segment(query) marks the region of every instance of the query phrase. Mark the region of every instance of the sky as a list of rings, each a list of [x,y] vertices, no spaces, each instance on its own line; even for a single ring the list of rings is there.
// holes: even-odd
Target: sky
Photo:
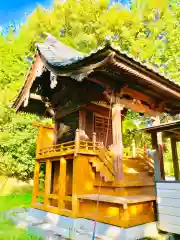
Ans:
[[[39,4],[45,7],[50,7],[52,3],[53,0],[0,0],[0,29],[1,31],[3,27],[7,25],[11,22],[13,21],[17,23],[20,23],[24,21],[25,12],[27,14],[30,14],[35,8],[38,4]],[[116,2],[114,3],[120,2],[124,4],[128,2],[130,0],[110,0],[110,3]]]
[[[23,19],[25,15],[25,13],[30,14],[35,8],[39,3],[45,7],[49,7],[51,4],[52,0],[0,0],[0,27],[6,25],[12,21],[19,22],[21,22]]]

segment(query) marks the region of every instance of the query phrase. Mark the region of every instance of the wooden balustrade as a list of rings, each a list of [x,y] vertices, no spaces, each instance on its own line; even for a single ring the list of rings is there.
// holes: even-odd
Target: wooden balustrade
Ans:
[[[73,154],[76,156],[78,153],[85,154],[95,155],[96,153],[99,149],[99,143],[94,141],[89,141],[81,140],[80,141],[78,136],[77,135],[75,141],[71,141],[64,143],[51,146],[41,149],[37,152],[37,159],[43,159],[55,157],[60,157],[66,155]]]
[[[79,153],[84,154],[97,155],[97,154],[101,148],[104,148],[100,142],[96,142],[95,139],[95,135],[93,141],[89,141],[81,140],[80,141],[78,137],[74,140],[76,141],[71,141],[60,144],[54,145],[41,149],[37,152],[37,159],[45,159],[55,157],[59,157],[71,154],[74,154],[75,156]],[[147,153],[145,153],[142,149],[136,148],[135,147],[133,143],[132,153],[133,154],[128,156],[131,157],[135,158],[139,157],[143,158],[143,157],[147,158]]]

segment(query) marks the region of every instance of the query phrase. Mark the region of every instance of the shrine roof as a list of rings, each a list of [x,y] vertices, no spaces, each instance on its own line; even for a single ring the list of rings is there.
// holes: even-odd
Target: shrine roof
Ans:
[[[49,34],[44,43],[36,43],[37,51],[31,68],[28,73],[24,83],[12,105],[17,110],[23,110],[30,112],[40,112],[41,115],[45,113],[48,107],[56,91],[60,91],[62,90],[55,86],[59,86],[65,81],[66,85],[73,81],[72,86],[77,84],[77,82],[82,82],[81,85],[78,85],[76,91],[80,88],[87,87],[90,82],[102,87],[104,91],[109,88],[113,89],[119,94],[123,89],[128,88],[133,91],[132,95],[135,96],[132,100],[128,100],[130,103],[134,99],[140,100],[142,104],[138,104],[138,110],[145,101],[145,106],[148,104],[148,110],[144,109],[143,111],[149,112],[149,109],[154,111],[166,112],[173,115],[180,113],[180,84],[169,78],[148,65],[131,56],[117,47],[108,42],[103,46],[101,46],[88,54],[84,54],[60,42],[55,38],[50,35]],[[71,86],[71,92],[66,93],[66,97],[70,100],[73,91]],[[93,96],[92,97],[91,101],[94,101]],[[52,78],[54,74],[56,78]],[[54,83],[51,79],[55,79]],[[55,83],[54,87],[51,86]]]
[[[83,54],[57,40],[57,39],[49,35],[44,43],[37,43],[36,45],[39,52],[49,68],[50,71],[54,71],[55,74],[61,75],[72,74],[74,70],[79,72],[84,71],[84,67],[88,64],[88,65],[103,61],[104,59],[110,55],[114,55],[115,60],[122,60],[126,63],[131,66],[135,66],[141,68],[141,70],[146,70],[146,74],[153,74],[160,78],[164,82],[169,83],[180,89],[180,83],[175,81],[165,74],[164,74],[153,67],[149,64],[141,62],[139,59],[134,57],[127,52],[123,51],[120,47],[113,45],[111,42],[107,41],[104,45],[100,46],[96,49],[87,54]]]

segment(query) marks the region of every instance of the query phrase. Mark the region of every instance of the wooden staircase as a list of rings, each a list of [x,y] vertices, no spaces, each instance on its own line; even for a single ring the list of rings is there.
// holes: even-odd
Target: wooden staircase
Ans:
[[[113,182],[115,178],[113,168],[113,163],[112,165],[113,159],[113,155],[112,151],[109,150],[104,147],[101,147],[97,152],[97,156],[93,156],[89,158],[89,161],[96,170],[96,172],[99,172],[100,176],[103,177],[105,182]],[[125,175],[130,174],[140,174],[140,175],[144,174],[148,176],[149,175],[153,175],[154,171],[153,160],[143,155],[137,155],[135,158],[131,157],[123,157],[123,167],[124,173]]]
[[[130,168],[132,171],[132,168],[134,172],[146,172],[151,175],[152,173],[153,175],[154,171],[153,163],[152,163],[148,160],[145,158],[137,158],[139,157],[134,158],[130,158],[124,157],[123,160],[123,168],[125,172],[130,172]]]
[[[89,158],[89,162],[93,164],[91,165],[97,170],[95,171],[100,173],[100,176],[104,178],[105,182],[113,182],[114,180],[114,175],[112,163],[113,159],[111,152],[109,151],[105,148],[100,148],[97,154],[97,156]]]

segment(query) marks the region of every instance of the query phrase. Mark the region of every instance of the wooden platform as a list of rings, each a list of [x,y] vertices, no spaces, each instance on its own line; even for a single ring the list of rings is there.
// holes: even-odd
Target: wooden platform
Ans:
[[[144,195],[128,196],[124,196],[122,197],[116,196],[102,195],[98,196],[98,194],[91,194],[89,195],[82,195],[78,196],[78,199],[82,199],[86,200],[97,201],[110,203],[114,203],[123,205],[124,209],[125,207],[126,209],[128,204],[133,204],[146,202],[153,201],[155,200],[155,196]]]

